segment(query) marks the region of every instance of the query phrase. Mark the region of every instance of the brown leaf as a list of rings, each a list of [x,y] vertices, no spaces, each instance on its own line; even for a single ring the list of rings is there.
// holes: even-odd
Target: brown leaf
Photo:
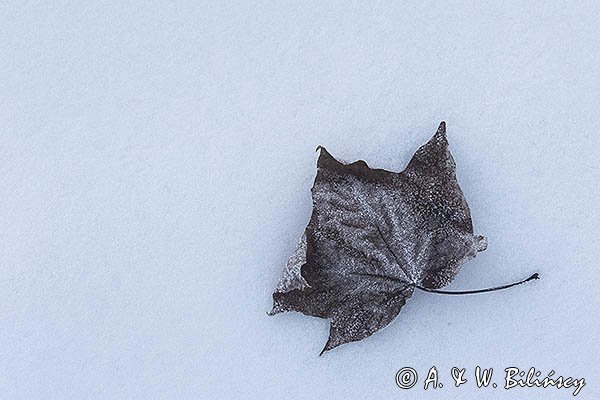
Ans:
[[[363,339],[389,324],[397,315],[416,286],[434,289],[448,285],[458,272],[461,264],[486,248],[485,237],[474,235],[469,208],[457,181],[455,173],[455,162],[449,151],[444,121],[433,137],[415,153],[405,170],[399,173],[371,168],[362,160],[349,164],[340,163],[321,146],[317,164],[318,172],[312,189],[313,207],[312,216],[298,247],[290,259],[273,297],[274,303],[271,315],[287,311],[294,311],[331,320],[329,338],[323,352],[345,343]]]

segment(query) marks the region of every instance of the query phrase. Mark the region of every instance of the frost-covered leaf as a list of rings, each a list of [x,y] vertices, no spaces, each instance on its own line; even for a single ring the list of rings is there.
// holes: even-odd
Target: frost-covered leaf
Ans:
[[[456,179],[454,161],[449,149],[443,121],[433,137],[415,153],[405,170],[399,173],[371,168],[362,160],[349,164],[340,163],[321,146],[317,164],[318,172],[312,189],[313,207],[312,216],[298,247],[288,262],[281,280],[273,295],[274,303],[271,315],[287,311],[294,311],[331,320],[329,337],[323,352],[342,344],[363,339],[389,324],[396,317],[416,286],[435,289],[445,286],[456,276],[462,263],[486,248],[485,237],[474,235],[469,208]]]

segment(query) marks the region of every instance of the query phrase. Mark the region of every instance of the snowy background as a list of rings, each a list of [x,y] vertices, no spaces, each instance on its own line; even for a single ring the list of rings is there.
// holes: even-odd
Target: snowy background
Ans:
[[[476,389],[472,381],[455,389],[447,374],[450,367],[494,367],[496,380],[502,384],[502,369],[513,366],[587,379],[579,398],[596,400],[600,394],[599,348],[600,161],[600,38],[598,2],[480,2],[292,1],[234,2],[30,1],[0,3],[0,268],[0,399],[114,399],[407,398],[569,399],[573,389]],[[472,289],[512,282],[539,270],[542,280],[502,292],[475,296],[453,297],[416,293],[392,325],[362,342],[346,345],[318,358],[327,336],[329,322],[292,313],[270,317],[271,293],[311,214],[310,193],[319,143],[342,160],[364,159],[375,167],[401,171],[414,151],[433,134],[440,120],[445,120],[460,182],[471,207],[476,232],[488,236],[489,249],[467,264],[449,289]],[[422,376],[434,364],[440,371],[444,389],[402,391],[393,379],[399,368],[412,365]]]

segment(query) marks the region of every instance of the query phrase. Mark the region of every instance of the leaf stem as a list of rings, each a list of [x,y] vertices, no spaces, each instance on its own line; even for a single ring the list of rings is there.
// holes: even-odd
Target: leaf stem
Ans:
[[[533,280],[539,279],[539,274],[536,272],[526,279],[513,283],[495,287],[476,290],[460,291],[447,291],[427,288],[412,284],[414,287],[419,290],[431,293],[450,295],[461,295],[476,294],[496,291],[505,289],[519,285],[527,282]]]
[[[406,285],[411,286],[422,291],[432,293],[438,294],[453,295],[463,295],[476,294],[496,291],[501,290],[520,285],[529,281],[534,280],[540,279],[538,273],[536,272],[529,277],[523,280],[513,283],[500,286],[482,289],[475,290],[459,291],[447,291],[428,288],[417,285],[413,283],[410,283],[398,278],[390,277],[383,275],[374,274],[366,273],[352,273],[355,275],[366,276],[385,279],[402,283]]]

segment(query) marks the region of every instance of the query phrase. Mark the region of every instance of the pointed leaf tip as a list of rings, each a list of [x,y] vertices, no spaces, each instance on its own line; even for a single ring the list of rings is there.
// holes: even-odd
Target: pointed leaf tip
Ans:
[[[269,316],[273,316],[277,314],[281,313],[285,311],[280,305],[276,304],[274,304],[271,310],[266,313]]]
[[[445,134],[446,132],[446,125],[445,121],[441,121],[437,130],[437,133]]]
[[[331,346],[331,336],[327,341],[325,345],[319,354],[319,356],[321,356],[326,352],[337,346]]]

